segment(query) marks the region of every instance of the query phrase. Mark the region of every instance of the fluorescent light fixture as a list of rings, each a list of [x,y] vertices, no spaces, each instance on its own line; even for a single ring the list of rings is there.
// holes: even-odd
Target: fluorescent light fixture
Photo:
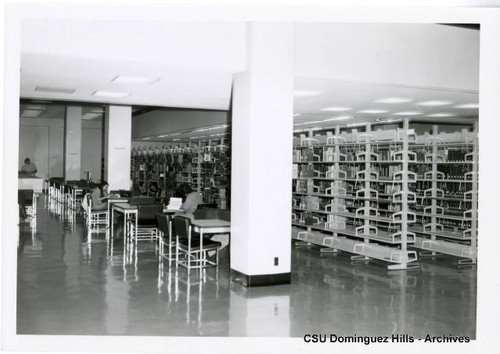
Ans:
[[[103,113],[104,111],[104,109],[100,108],[102,109],[91,109],[90,112],[93,113]]]
[[[26,107],[27,110],[44,110],[48,107],[47,106],[35,105],[31,105],[31,104]]]
[[[388,113],[388,111],[386,110],[372,109],[368,109],[366,110],[359,111],[356,113],[371,114],[375,114]]]
[[[469,103],[467,104],[461,104],[454,106],[454,108],[465,109],[475,109],[479,107],[480,106],[476,103]]]
[[[73,94],[76,90],[77,89],[69,88],[50,87],[46,86],[36,86],[35,88],[35,92],[55,93],[62,94]]]
[[[25,109],[22,113],[22,115],[20,116],[27,118],[35,118],[39,116],[42,112],[43,111],[37,110],[33,110]]]
[[[110,81],[117,83],[132,84],[147,85],[151,85],[159,81],[160,80],[159,78],[143,76],[141,75],[119,75],[114,78]]]
[[[354,123],[350,124],[347,124],[346,127],[356,127],[363,126],[367,123]]]
[[[94,96],[101,97],[115,98],[119,98],[126,97],[130,95],[130,93],[126,92],[112,91],[108,91],[98,90],[91,94]]]
[[[294,96],[299,97],[308,97],[321,95],[322,93],[321,91],[307,90],[294,90]]]
[[[393,114],[393,115],[404,116],[412,116],[419,115],[423,114],[421,112],[411,111],[406,111],[402,112],[398,112]]]
[[[163,138],[168,136],[168,134],[164,135],[159,135],[156,137],[160,138]]]
[[[309,121],[307,122],[299,123],[295,123],[294,126],[304,125],[313,124],[320,123],[324,121]]]
[[[456,116],[456,114],[448,113],[436,113],[432,114],[426,115],[426,117],[452,117]]]
[[[430,101],[426,101],[418,103],[415,105],[424,106],[438,106],[449,105],[453,103],[452,101],[433,100],[432,100]]]
[[[340,117],[336,117],[323,120],[324,122],[327,121],[338,121],[350,119],[353,117],[351,116],[338,116]]]
[[[180,141],[180,139],[178,138],[174,139],[171,141]]]
[[[300,113],[297,113],[293,114],[293,117],[299,116],[302,114]]]
[[[352,108],[346,107],[330,107],[321,109],[323,111],[327,111],[338,112],[352,110]]]
[[[82,119],[87,120],[91,120],[101,116],[103,114],[99,113],[87,113],[82,116]]]
[[[143,140],[150,140],[150,137],[145,137],[143,138],[141,139]]]
[[[381,103],[394,104],[411,102],[413,100],[411,99],[405,98],[392,97],[388,98],[385,98],[374,101],[377,103]]]

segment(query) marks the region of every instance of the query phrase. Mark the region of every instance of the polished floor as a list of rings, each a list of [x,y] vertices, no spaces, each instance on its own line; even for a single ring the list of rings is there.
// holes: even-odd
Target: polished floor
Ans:
[[[195,272],[189,277],[184,269],[177,269],[158,259],[153,243],[140,243],[137,252],[125,252],[120,239],[107,244],[102,233],[87,234],[80,217],[55,204],[49,206],[41,196],[36,220],[21,222],[18,255],[17,302],[17,334],[195,336],[302,337],[307,333],[332,333],[348,335],[372,335],[409,334],[421,339],[426,335],[463,335],[476,338],[476,267],[459,268],[454,258],[423,259],[419,270],[388,272],[383,263],[352,264],[348,254],[321,253],[317,247],[297,246],[292,248],[292,282],[288,285],[248,288],[229,280],[229,249],[223,250],[220,267],[207,269],[201,274]]]

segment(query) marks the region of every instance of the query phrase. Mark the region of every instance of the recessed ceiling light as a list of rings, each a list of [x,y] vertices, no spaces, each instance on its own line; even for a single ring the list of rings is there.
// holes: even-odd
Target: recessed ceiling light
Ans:
[[[299,116],[302,114],[300,113],[296,113],[292,115],[295,117]]]
[[[391,98],[386,98],[377,100],[374,102],[379,103],[384,103],[393,104],[410,102],[413,100],[411,99],[405,98],[389,97]]]
[[[143,138],[141,139],[143,140],[150,140],[150,137],[145,137]]]
[[[82,116],[82,119],[87,120],[91,120],[101,116],[103,114],[99,113],[87,113]]]
[[[177,139],[173,139],[172,141],[180,141],[180,139],[178,137]]]
[[[359,111],[356,113],[373,114],[388,113],[388,111],[384,110],[372,109],[369,109],[365,110]]]
[[[34,118],[39,116],[42,112],[43,111],[37,110],[29,110],[27,109],[23,111],[21,116],[27,118]]]
[[[91,94],[94,96],[101,97],[119,98],[126,97],[130,95],[130,93],[126,92],[110,91],[106,91],[98,90]]]
[[[294,90],[294,96],[299,97],[304,97],[317,96],[322,94],[322,92],[321,91],[307,90]]]
[[[350,119],[353,117],[351,116],[338,116],[340,117],[336,117],[323,120],[323,122],[328,121],[337,121]]]
[[[465,109],[475,109],[479,107],[480,106],[476,103],[469,103],[467,104],[461,104],[454,106],[454,108]]]
[[[427,115],[425,116],[429,117],[451,117],[456,116],[456,114],[448,113],[436,113]]]
[[[47,106],[35,105],[31,105],[31,104],[27,106],[26,109],[31,110],[44,110],[48,107]]]
[[[110,80],[115,83],[134,84],[150,85],[155,83],[159,81],[161,79],[157,78],[138,75],[118,75],[120,76],[116,76],[114,79]]]
[[[62,94],[73,94],[76,90],[77,89],[69,88],[47,87],[43,86],[42,86],[36,86],[35,88],[35,92],[57,93]]]
[[[406,116],[412,116],[419,115],[423,114],[421,112],[411,111],[407,111],[403,112],[399,112],[393,114],[395,115]]]
[[[438,106],[449,105],[453,103],[452,101],[434,100],[430,100],[432,101],[426,101],[417,103],[416,105],[423,106]]]
[[[330,107],[321,109],[323,111],[331,111],[335,112],[346,111],[351,110],[353,108],[345,107]]]

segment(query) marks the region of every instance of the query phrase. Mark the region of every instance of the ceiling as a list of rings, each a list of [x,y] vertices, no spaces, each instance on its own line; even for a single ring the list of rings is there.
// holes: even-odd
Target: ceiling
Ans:
[[[175,107],[196,109],[229,110],[233,73],[245,70],[247,25],[243,23],[190,22],[156,22],[40,20],[28,20],[23,22],[21,60],[21,98],[26,99],[20,109],[23,117],[28,109],[27,100],[52,100],[58,103],[46,105],[37,118],[63,118],[65,102],[85,102],[84,113],[97,116],[104,104],[124,104],[136,107]],[[397,119],[409,117],[430,122],[473,120],[478,118],[479,32],[475,27],[467,28],[427,24],[312,24],[295,24],[294,120],[295,130],[361,122]],[[95,96],[96,91],[109,91],[126,94],[126,98]],[[116,78],[141,75],[145,82],[121,82]],[[398,103],[384,103],[384,99],[399,99]]]

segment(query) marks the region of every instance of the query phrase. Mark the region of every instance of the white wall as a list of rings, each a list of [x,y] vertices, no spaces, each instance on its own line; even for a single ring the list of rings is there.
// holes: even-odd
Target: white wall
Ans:
[[[63,177],[63,152],[64,130],[64,121],[61,119],[42,119],[20,118],[20,124],[19,147],[19,168],[21,167],[25,158],[30,157],[37,166],[39,171],[37,175],[44,178],[59,177]],[[35,131],[41,132],[40,139],[36,140],[33,139]],[[47,134],[41,133],[46,130]],[[46,150],[45,146],[49,147]]]
[[[464,70],[464,68],[479,68],[479,31],[455,27],[431,24],[372,24],[352,23],[304,24],[296,24],[295,76],[307,78],[336,79],[353,81],[403,84],[407,86],[418,86],[473,90],[479,90],[479,75],[477,70]]]

